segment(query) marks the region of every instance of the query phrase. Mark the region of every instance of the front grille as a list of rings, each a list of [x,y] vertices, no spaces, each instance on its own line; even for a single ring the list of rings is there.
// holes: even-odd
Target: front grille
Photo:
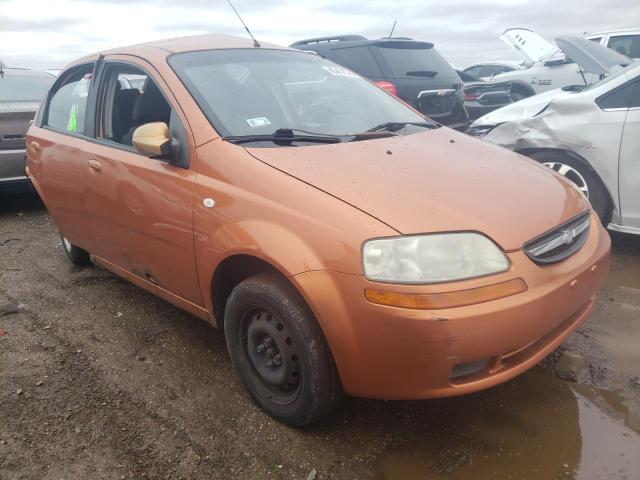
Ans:
[[[432,117],[440,115],[450,115],[458,102],[458,98],[455,94],[451,94],[439,96],[436,93],[431,95],[424,95],[418,100],[419,104],[419,110],[427,115]]]
[[[588,238],[590,227],[590,212],[584,212],[559,226],[541,235],[526,243],[523,248],[528,257],[536,263],[541,264],[555,263],[564,260],[579,250],[584,244]]]

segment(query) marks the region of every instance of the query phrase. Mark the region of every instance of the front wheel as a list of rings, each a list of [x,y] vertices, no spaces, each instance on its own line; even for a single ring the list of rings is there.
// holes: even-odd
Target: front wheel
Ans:
[[[313,422],[332,411],[342,399],[343,393],[334,362],[325,339],[313,315],[302,298],[286,280],[273,274],[258,274],[245,280],[235,287],[230,296],[225,310],[224,325],[226,341],[235,370],[244,385],[255,400],[269,415],[284,423],[294,426],[299,426]]]
[[[74,265],[81,266],[87,265],[91,263],[89,253],[85,250],[77,246],[72,244],[67,238],[60,234],[61,239],[64,251],[69,259]]]
[[[589,201],[603,224],[606,225],[611,212],[609,196],[602,182],[596,173],[592,170],[586,167],[583,163],[560,152],[548,151],[530,153],[530,157],[555,171],[576,185],[576,186]]]

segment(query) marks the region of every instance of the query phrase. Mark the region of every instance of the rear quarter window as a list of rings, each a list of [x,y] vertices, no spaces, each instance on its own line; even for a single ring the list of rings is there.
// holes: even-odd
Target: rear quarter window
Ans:
[[[405,42],[393,41],[373,46],[380,54],[389,67],[392,73],[395,78],[410,77],[423,77],[428,78],[441,77],[456,77],[456,73],[451,66],[433,47],[429,48],[422,47],[421,45],[429,45],[416,42]]]
[[[332,51],[340,61],[340,63],[363,76],[370,78],[383,76],[369,48],[364,46],[355,47],[337,48]]]

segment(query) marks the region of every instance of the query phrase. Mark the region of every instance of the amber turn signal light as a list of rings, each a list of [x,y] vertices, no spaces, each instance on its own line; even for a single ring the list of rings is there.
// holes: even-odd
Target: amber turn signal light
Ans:
[[[376,289],[365,289],[365,297],[369,302],[381,305],[405,308],[430,310],[457,307],[481,303],[502,298],[527,291],[527,285],[521,277],[511,280],[491,285],[469,289],[448,292],[430,293],[407,293],[393,292]]]

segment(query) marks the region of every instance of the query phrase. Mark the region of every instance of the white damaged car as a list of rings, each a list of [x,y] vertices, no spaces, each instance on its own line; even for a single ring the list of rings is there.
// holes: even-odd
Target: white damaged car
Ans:
[[[494,111],[478,119],[470,126],[468,133],[525,155],[546,165],[573,182],[589,200],[605,225],[611,229],[640,235],[640,62],[635,62],[607,48],[584,39],[562,36],[556,40],[564,51],[584,68],[606,77],[591,86],[565,87],[534,96]],[[628,67],[618,66],[626,62]]]

